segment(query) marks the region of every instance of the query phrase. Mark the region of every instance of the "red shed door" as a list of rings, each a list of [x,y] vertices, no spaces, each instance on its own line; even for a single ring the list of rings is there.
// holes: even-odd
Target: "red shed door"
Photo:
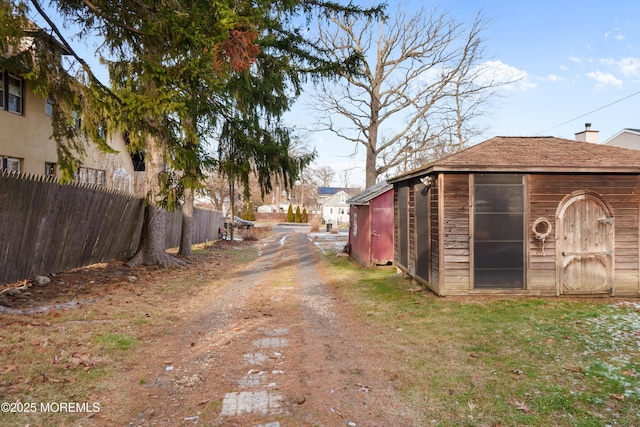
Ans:
[[[371,249],[372,263],[377,264],[384,265],[393,261],[393,207],[373,207],[373,211],[371,214]]]
[[[559,219],[559,265],[560,293],[567,294],[585,294],[608,293],[612,292],[613,260],[613,218],[602,202],[597,198],[586,195],[579,195],[568,200],[562,210]]]

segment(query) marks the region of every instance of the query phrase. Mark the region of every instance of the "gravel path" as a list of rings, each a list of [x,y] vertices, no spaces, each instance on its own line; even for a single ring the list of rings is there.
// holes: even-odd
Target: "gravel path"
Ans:
[[[278,235],[262,245],[260,257],[242,272],[216,291],[172,331],[168,332],[167,342],[148,345],[149,363],[145,368],[152,372],[155,380],[150,384],[136,384],[136,376],[129,379],[129,393],[123,399],[136,399],[139,410],[129,416],[129,426],[172,426],[187,425],[273,427],[298,426],[412,426],[411,416],[394,390],[393,356],[370,343],[367,337],[372,331],[353,315],[353,311],[324,277],[323,266],[326,261],[305,233],[291,233]]]

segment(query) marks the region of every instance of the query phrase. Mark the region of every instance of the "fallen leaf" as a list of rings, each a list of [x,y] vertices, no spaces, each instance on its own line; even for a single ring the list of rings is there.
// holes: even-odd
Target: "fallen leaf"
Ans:
[[[616,394],[612,394],[611,397],[618,400],[624,400],[625,398],[625,396]]]
[[[622,374],[627,376],[636,377],[639,375],[634,372],[635,371],[629,370],[625,370],[627,371],[623,371]]]
[[[515,400],[513,400],[513,404],[517,407],[517,409],[523,412],[530,412],[530,408],[523,402]]]

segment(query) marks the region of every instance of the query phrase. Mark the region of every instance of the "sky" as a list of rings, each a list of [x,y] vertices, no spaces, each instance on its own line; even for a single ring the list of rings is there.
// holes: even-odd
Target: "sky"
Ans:
[[[480,10],[490,22],[483,36],[486,61],[491,61],[494,67],[507,75],[523,77],[519,81],[500,89],[498,94],[487,107],[480,125],[487,130],[470,143],[475,144],[496,136],[553,136],[570,139],[585,129],[585,123],[591,123],[591,130],[599,130],[599,141],[603,142],[625,128],[640,128],[640,2],[636,0],[586,1],[565,0],[507,1],[442,0],[433,4],[447,10],[451,17],[469,23]],[[364,158],[362,146],[354,158],[348,157],[353,151],[353,144],[340,140],[329,132],[308,135],[308,144],[319,152],[315,166],[330,166],[337,172],[348,168],[352,170],[350,183],[354,186],[364,186]],[[305,98],[314,96],[310,90],[294,108],[290,117],[295,124],[308,122],[314,113],[306,107]],[[388,0],[389,14],[399,7],[398,1]],[[423,3],[413,0],[413,6]]]
[[[495,136],[533,136],[548,135],[570,139],[585,128],[585,123],[591,123],[591,129],[599,131],[599,141],[603,142],[625,128],[640,128],[640,0],[554,0],[440,0],[432,2],[417,0],[387,0],[387,13],[391,15],[400,7],[409,11],[422,5],[437,6],[452,18],[470,24],[479,11],[490,22],[482,36],[485,59],[496,70],[506,76],[519,76],[520,81],[501,88],[486,109],[479,125],[487,130],[470,144],[475,144]],[[308,148],[315,148],[318,155],[313,167],[330,166],[337,174],[332,185],[341,186],[339,175],[346,170],[350,171],[349,186],[364,187],[364,149],[327,132],[317,132],[304,135]],[[314,89],[309,88],[286,116],[287,123],[292,127],[309,128],[317,121],[317,113],[309,106],[314,104]],[[72,44],[91,64],[96,62],[87,55],[96,48],[89,43],[72,40]],[[361,5],[376,3],[372,0],[353,0]]]

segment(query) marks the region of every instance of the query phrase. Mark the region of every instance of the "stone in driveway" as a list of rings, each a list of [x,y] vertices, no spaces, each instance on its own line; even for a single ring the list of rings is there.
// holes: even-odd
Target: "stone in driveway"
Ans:
[[[256,391],[252,392],[232,392],[225,395],[222,405],[221,416],[234,416],[251,413],[268,414],[275,414],[281,412],[280,405],[282,401],[282,396],[268,393],[267,391]]]

